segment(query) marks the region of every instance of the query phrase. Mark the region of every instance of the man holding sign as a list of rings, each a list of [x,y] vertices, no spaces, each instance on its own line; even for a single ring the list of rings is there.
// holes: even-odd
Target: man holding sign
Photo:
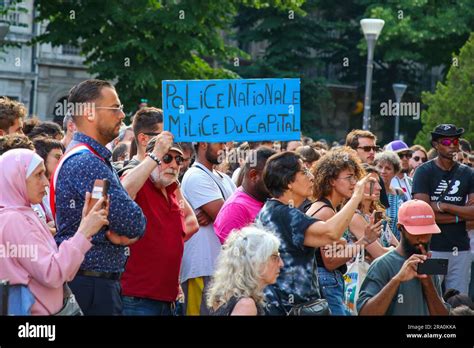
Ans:
[[[204,314],[208,313],[203,296],[208,279],[213,275],[215,263],[221,246],[212,224],[226,199],[233,193],[236,187],[228,176],[213,169],[214,165],[219,164],[225,141],[249,141],[276,140],[287,141],[300,139],[300,79],[236,79],[229,80],[163,81],[163,99],[164,129],[171,132],[178,142],[196,142],[196,163],[184,175],[182,185],[183,194],[195,211],[200,225],[199,231],[185,243],[185,247],[180,280],[186,297],[186,314],[191,315]]]

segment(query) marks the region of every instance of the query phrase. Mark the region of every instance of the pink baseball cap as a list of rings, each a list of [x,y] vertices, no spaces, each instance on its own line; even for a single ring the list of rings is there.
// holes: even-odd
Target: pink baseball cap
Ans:
[[[406,202],[401,205],[398,212],[398,221],[411,235],[435,234],[442,233],[435,221],[435,213],[429,204],[421,200],[414,199]]]

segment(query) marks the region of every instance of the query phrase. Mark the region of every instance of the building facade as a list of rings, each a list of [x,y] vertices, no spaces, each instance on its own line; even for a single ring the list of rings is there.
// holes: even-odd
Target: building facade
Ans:
[[[5,42],[18,43],[21,47],[5,47],[5,52],[0,54],[0,96],[6,96],[18,100],[26,105],[31,115],[35,115],[44,120],[51,120],[63,116],[56,108],[67,95],[71,87],[84,80],[91,77],[83,63],[85,59],[80,56],[77,48],[69,46],[53,47],[49,44],[26,45],[31,39],[44,31],[47,23],[35,23],[34,19],[36,15],[33,4],[33,0],[25,0],[19,5],[27,11],[10,11],[4,20],[10,23],[9,30],[4,40]],[[0,1],[0,5],[9,6],[8,1]]]

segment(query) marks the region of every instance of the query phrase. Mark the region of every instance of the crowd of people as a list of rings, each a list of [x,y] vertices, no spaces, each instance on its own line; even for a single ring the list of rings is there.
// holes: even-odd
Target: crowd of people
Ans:
[[[5,97],[0,98],[0,245],[4,249],[22,245],[30,247],[35,257],[3,252],[0,256],[0,280],[9,281],[8,315],[276,315],[472,315],[474,248],[474,155],[463,129],[451,124],[440,124],[431,133],[431,150],[396,139],[380,147],[373,132],[353,129],[342,142],[330,144],[303,136],[299,140],[283,142],[176,143],[172,134],[163,129],[163,110],[145,105],[134,114],[130,125],[124,124],[124,108],[113,85],[103,80],[85,80],[71,89],[67,101],[78,108],[65,116],[62,125],[28,116],[23,104]],[[416,269],[430,258],[447,259],[447,270],[442,274],[424,274]]]

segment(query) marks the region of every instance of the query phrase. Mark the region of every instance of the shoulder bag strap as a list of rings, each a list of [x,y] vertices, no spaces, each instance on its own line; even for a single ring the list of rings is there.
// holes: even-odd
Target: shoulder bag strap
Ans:
[[[211,177],[211,179],[215,182],[218,187],[220,191],[224,201],[226,200],[224,193],[224,192],[221,186],[218,182],[213,176],[213,175],[206,170],[200,166],[196,164],[195,164],[192,166],[198,168],[203,171]]]

